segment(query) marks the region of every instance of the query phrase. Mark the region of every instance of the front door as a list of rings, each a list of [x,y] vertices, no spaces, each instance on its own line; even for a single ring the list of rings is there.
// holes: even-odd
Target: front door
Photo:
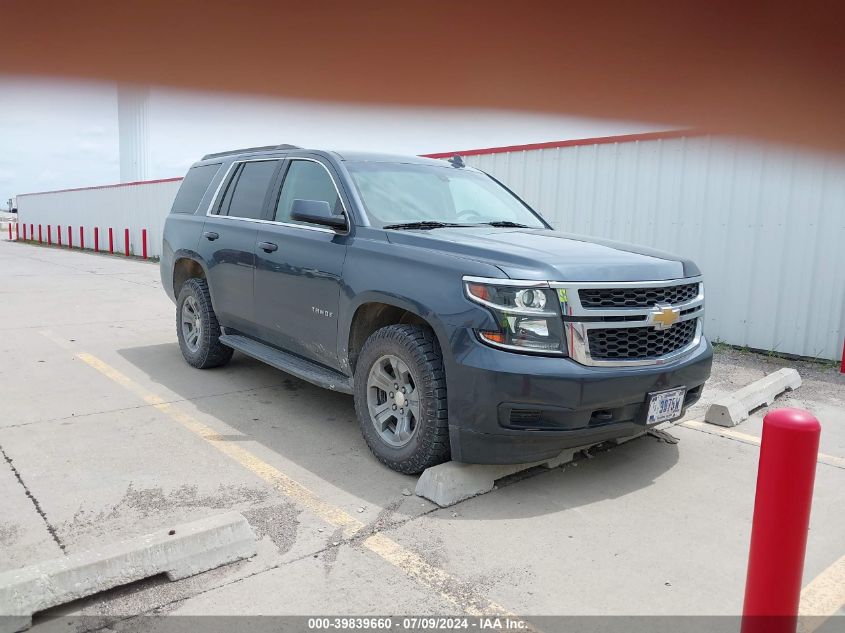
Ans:
[[[283,161],[277,160],[242,161],[233,165],[219,197],[205,221],[198,248],[207,265],[208,279],[214,310],[221,325],[249,334],[255,334],[253,293],[254,289],[255,245],[259,225],[255,220],[261,219],[269,187]]]
[[[269,202],[269,223],[260,224],[255,251],[255,312],[261,338],[279,347],[332,368],[338,368],[338,307],[343,265],[346,253],[347,233],[291,219],[291,209],[294,199],[327,201],[335,213],[344,213],[346,208],[328,166],[314,159],[293,158],[288,161],[285,174],[275,189]]]

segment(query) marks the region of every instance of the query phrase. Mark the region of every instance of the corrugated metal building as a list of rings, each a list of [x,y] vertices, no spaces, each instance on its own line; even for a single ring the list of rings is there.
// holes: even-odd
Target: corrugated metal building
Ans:
[[[682,254],[695,260],[704,273],[707,299],[706,333],[713,340],[797,355],[830,359],[841,359],[845,334],[845,268],[840,251],[845,245],[845,160],[841,158],[707,136],[670,132],[465,151],[460,152],[467,162],[498,177],[540,211],[560,230],[643,244]],[[89,249],[94,226],[100,226],[100,249],[108,226],[116,229],[117,250],[122,250],[124,228],[130,228],[132,253],[139,254],[141,229],[148,229],[150,257],[159,255],[162,225],[180,184],[178,179],[19,196],[21,223],[84,226]]]
[[[113,230],[115,252],[123,253],[125,231],[129,228],[129,249],[131,254],[141,256],[143,252],[142,235],[147,230],[147,253],[149,257],[160,257],[163,226],[183,178],[170,179],[18,195],[19,231],[22,239],[25,224],[28,238],[38,239],[38,225],[42,227],[42,240],[46,243],[49,225],[52,242],[56,243],[61,229],[63,246],[68,244],[68,228],[70,226],[73,246],[80,247],[79,227],[83,228],[85,248],[94,249],[94,228],[99,228],[99,250],[108,250],[108,229]]]
[[[842,358],[845,328],[845,159],[772,146],[680,132],[638,135],[459,152],[466,162],[500,179],[534,206],[559,230],[642,244],[685,255],[697,262],[705,277],[706,307],[705,332],[710,339],[753,348],[824,359]]]

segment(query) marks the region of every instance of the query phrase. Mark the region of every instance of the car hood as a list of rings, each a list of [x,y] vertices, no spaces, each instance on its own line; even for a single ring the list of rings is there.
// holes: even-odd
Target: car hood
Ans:
[[[431,257],[436,257],[436,252],[446,252],[452,255],[495,265],[512,279],[563,281],[643,281],[676,279],[699,275],[700,271],[692,262],[667,253],[635,245],[543,229],[530,229],[483,227],[450,227],[430,230],[387,231],[389,242],[433,251]]]

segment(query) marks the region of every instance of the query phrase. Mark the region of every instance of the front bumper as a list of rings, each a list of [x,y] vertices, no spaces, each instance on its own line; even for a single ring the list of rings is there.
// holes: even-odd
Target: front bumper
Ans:
[[[498,464],[526,463],[554,457],[565,449],[632,435],[647,428],[645,422],[648,393],[683,386],[687,388],[686,407],[698,400],[712,365],[712,348],[703,336],[698,347],[685,357],[663,365],[635,367],[592,367],[581,365],[568,358],[534,356],[493,349],[477,341],[469,329],[457,333],[452,345],[453,357],[447,368],[451,451],[453,460],[469,463]]]

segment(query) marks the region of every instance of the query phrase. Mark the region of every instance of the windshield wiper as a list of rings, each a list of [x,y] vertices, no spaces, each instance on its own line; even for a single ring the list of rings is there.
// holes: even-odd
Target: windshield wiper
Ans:
[[[482,224],[491,226],[496,227],[519,228],[532,228],[526,225],[510,221],[494,221],[492,222],[482,223]]]
[[[386,229],[407,230],[420,229],[430,229],[450,227],[465,227],[469,225],[455,223],[432,221],[419,221],[417,222],[412,222],[386,225],[381,228]]]

